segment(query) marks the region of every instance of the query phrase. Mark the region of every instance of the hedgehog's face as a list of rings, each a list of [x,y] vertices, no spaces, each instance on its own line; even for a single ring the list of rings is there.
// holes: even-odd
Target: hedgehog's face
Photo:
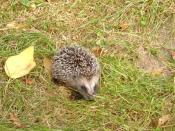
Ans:
[[[89,100],[93,100],[95,97],[99,87],[99,76],[96,76],[92,77],[92,79],[88,80],[85,78],[83,78],[77,79],[77,83],[75,89],[76,87],[76,90],[85,98],[83,99]]]

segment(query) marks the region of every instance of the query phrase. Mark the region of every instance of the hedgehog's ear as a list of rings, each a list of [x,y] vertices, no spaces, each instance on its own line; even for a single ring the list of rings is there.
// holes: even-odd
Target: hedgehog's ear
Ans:
[[[57,84],[57,79],[53,78],[50,80],[54,82],[53,83]]]
[[[55,78],[53,78],[50,80],[54,82],[53,83],[57,85],[62,86],[64,85],[64,83]]]

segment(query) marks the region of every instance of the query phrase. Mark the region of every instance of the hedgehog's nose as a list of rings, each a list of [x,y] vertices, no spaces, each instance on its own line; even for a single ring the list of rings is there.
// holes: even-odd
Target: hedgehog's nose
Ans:
[[[87,99],[87,100],[92,101],[95,99],[95,95],[89,95]]]

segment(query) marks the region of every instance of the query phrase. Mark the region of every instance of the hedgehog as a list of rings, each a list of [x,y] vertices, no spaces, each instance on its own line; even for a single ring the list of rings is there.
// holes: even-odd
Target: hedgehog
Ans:
[[[80,96],[86,100],[94,100],[95,97],[99,89],[100,73],[101,72],[100,65],[97,59],[94,54],[91,53],[88,49],[81,46],[75,45],[71,45],[73,46],[67,46],[63,47],[58,51],[56,53],[53,58],[52,71],[52,79],[58,84],[73,90],[73,91],[79,93],[76,95]]]

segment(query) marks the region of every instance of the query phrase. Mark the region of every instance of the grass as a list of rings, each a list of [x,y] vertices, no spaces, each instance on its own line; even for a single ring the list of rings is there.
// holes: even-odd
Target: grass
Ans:
[[[175,21],[174,10],[175,4],[173,0],[167,0],[163,2],[155,0],[153,1],[146,1],[138,0],[127,1],[117,0],[119,1],[109,0],[101,1],[95,0],[57,1],[51,0],[50,4],[41,0],[29,1],[20,0],[6,1],[4,0],[1,4],[0,11],[0,85],[0,129],[5,130],[56,130],[60,129],[69,131],[78,130],[102,130],[106,131],[119,130],[153,130],[157,131],[162,130],[175,130],[175,110],[172,105],[171,107],[165,104],[175,100],[175,92],[173,75],[164,76],[160,74],[158,75],[152,75],[152,73],[146,73],[143,69],[138,68],[137,64],[139,53],[137,50],[141,45],[145,48],[158,59],[162,48],[173,51],[174,49],[174,29]],[[53,84],[50,78],[44,70],[43,61],[44,57],[52,57],[56,49],[64,45],[68,45],[71,43],[77,43],[89,48],[103,48],[105,51],[98,57],[102,67],[102,74],[101,89],[98,97],[95,102],[83,101],[74,101],[67,98],[67,94],[60,88]],[[18,53],[30,45],[35,45],[35,60],[37,64],[36,68],[26,76],[13,80],[8,78],[3,70],[3,66],[7,57]],[[157,127],[153,121],[157,120],[168,113],[172,117],[171,121],[162,127]],[[20,122],[26,125],[24,129],[16,128],[14,123],[10,121],[9,115],[13,112],[17,114]],[[172,58],[167,58],[163,51],[163,59],[165,56],[165,63],[170,69],[174,70],[174,62]],[[21,28],[13,28],[7,29],[6,25],[13,21],[17,22]],[[36,9],[30,7],[31,3],[35,3]],[[31,83],[26,83],[25,80],[31,80]],[[166,111],[169,107],[172,111]]]

